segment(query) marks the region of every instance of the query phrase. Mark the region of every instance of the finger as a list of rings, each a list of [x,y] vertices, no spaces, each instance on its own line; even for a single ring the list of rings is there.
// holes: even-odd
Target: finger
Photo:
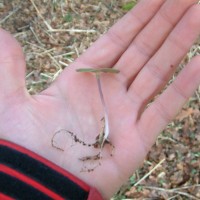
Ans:
[[[133,39],[138,33],[149,21],[153,16],[156,11],[157,11],[164,1],[165,0],[153,0],[151,1],[143,0],[136,5],[134,9],[129,12],[122,18],[105,34],[96,42],[76,61],[75,65],[79,64],[87,66],[107,67],[111,67],[118,60],[120,56],[127,48]]]
[[[0,30],[0,81],[0,91],[1,91],[0,95],[0,99],[4,99],[9,97],[9,95],[13,95],[13,93],[16,93],[21,91],[25,92],[25,62],[21,47],[20,46],[14,38],[7,32],[1,29]]]
[[[193,59],[182,71],[171,85],[145,110],[138,122],[138,128],[140,132],[140,135],[147,149],[151,147],[155,140],[158,135],[165,127],[176,115],[180,110],[188,98],[194,93],[195,89],[199,86],[200,82],[200,56],[193,58]]]
[[[161,47],[148,63],[145,66],[138,75],[134,81],[131,85],[128,91],[129,96],[136,102],[141,109],[150,101],[152,97],[156,95],[166,84],[176,68],[175,68],[187,52],[195,40],[198,36],[200,32],[200,5],[196,5],[191,7],[179,23],[171,33]]]
[[[197,1],[191,0],[179,0],[175,1],[171,0],[167,0],[157,12],[155,16],[152,19],[133,41],[128,49],[119,60],[115,66],[115,67],[121,71],[121,76],[123,83],[124,81],[128,87],[130,85],[134,78],[140,70],[156,51],[160,47],[167,36],[177,23],[189,7]]]

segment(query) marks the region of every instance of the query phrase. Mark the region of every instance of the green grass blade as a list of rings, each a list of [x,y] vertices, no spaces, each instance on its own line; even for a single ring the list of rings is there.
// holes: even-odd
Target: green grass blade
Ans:
[[[133,1],[125,3],[122,7],[122,10],[127,11],[131,10],[137,3],[136,1]]]

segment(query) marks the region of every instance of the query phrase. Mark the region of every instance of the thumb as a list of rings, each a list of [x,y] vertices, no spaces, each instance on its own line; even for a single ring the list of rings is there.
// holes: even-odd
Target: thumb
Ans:
[[[7,32],[0,28],[0,100],[4,100],[8,98],[13,96],[13,94],[18,94],[25,93],[25,70],[26,66],[24,56],[22,50],[22,49],[17,41]]]

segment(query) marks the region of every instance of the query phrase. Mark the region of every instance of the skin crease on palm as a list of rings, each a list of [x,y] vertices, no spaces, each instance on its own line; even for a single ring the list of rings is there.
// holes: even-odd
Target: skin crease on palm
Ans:
[[[159,134],[176,115],[186,101],[200,84],[200,56],[195,57],[180,73],[174,82],[152,103],[147,107],[148,103],[163,89],[178,65],[200,33],[200,7],[195,0],[141,0],[138,5],[121,19],[104,35],[95,43],[54,81],[49,88],[37,95],[31,96],[27,92],[25,84],[25,63],[23,54],[20,46],[12,36],[4,30],[0,29],[0,138],[16,143],[33,151],[72,173],[90,185],[97,188],[105,199],[109,199],[141,164]],[[73,147],[67,147],[64,152],[59,151],[51,146],[51,138],[56,131],[63,128],[72,131],[86,141],[93,141],[98,134],[100,127],[100,120],[103,114],[95,79],[91,74],[77,73],[76,68],[87,68],[110,67],[120,70],[120,74],[105,74],[101,77],[102,85],[110,121],[110,139],[115,147],[114,156],[110,157],[108,148],[104,147],[101,165],[92,172],[88,173],[79,172],[83,164],[78,157],[93,154],[94,150],[78,145],[75,152]]]

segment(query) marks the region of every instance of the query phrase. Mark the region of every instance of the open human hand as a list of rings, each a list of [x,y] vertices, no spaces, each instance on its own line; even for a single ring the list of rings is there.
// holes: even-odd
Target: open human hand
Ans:
[[[195,4],[196,0],[180,0],[176,1],[168,0],[143,0],[131,11],[122,18],[104,35],[96,42],[90,48],[59,76],[49,88],[37,95],[29,95],[25,86],[25,63],[21,48],[12,36],[3,30],[0,31],[0,138],[11,141],[27,148],[39,154],[74,174],[89,184],[97,188],[105,198],[111,197],[127,179],[140,165],[160,132],[175,116],[200,83],[200,57],[195,57],[182,71],[175,80],[161,95],[156,97],[165,86],[178,65],[200,32],[200,6]],[[109,138],[115,147],[114,155],[110,157],[109,148],[105,147],[102,152],[103,156],[100,166],[90,173],[80,172],[83,163],[78,159],[82,156],[92,155],[94,150],[80,145],[71,146],[70,143],[65,144],[65,140],[61,141],[65,146],[65,151],[61,152],[52,147],[51,141],[55,132],[61,129],[69,130],[85,141],[91,142],[98,134],[101,125],[100,120],[103,116],[102,108],[94,76],[90,74],[77,73],[76,68],[97,68],[111,67],[121,71],[117,74],[103,74],[101,78],[110,124],[110,133]],[[155,101],[149,104],[155,97]]]

